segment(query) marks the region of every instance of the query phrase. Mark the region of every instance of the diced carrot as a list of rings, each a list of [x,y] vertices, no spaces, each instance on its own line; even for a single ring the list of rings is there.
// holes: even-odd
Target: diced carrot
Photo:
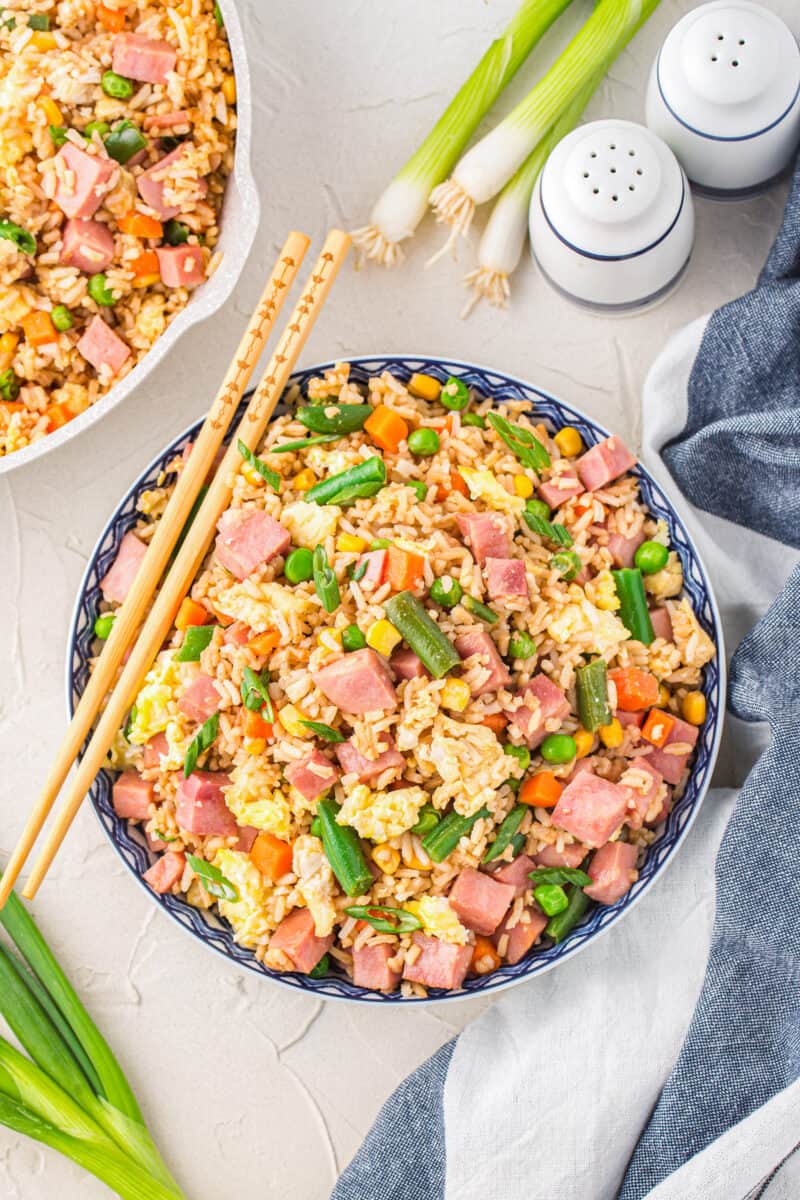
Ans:
[[[147,276],[155,275],[160,277],[159,270],[159,262],[157,254],[153,251],[145,251],[128,264],[133,273],[136,278]]]
[[[383,405],[378,405],[364,424],[364,429],[376,445],[389,452],[396,453],[401,443],[406,440],[409,432],[409,427],[406,421],[398,414],[391,409]]]
[[[30,313],[23,318],[21,323],[25,333],[28,343],[36,347],[56,341],[58,337],[58,333],[54,326],[49,312],[37,310]]]
[[[557,803],[564,789],[564,785],[552,772],[543,770],[527,778],[523,783],[518,794],[519,801],[532,807],[553,808]]]
[[[46,411],[48,422],[48,431],[51,432],[62,427],[74,418],[76,414],[73,412],[65,402],[50,404]]]
[[[105,29],[110,32],[120,32],[124,30],[125,26],[126,13],[124,9],[117,9],[109,7],[103,4],[99,4],[96,9],[96,13],[99,24]]]
[[[494,945],[489,938],[477,934],[474,946],[471,963],[471,972],[476,975],[486,975],[494,971],[500,966],[502,961]]]
[[[649,713],[641,729],[642,737],[658,748],[663,747],[675,725],[675,721],[672,715],[654,707]]]
[[[617,696],[617,707],[626,712],[634,712],[643,710],[657,704],[659,695],[659,684],[657,678],[650,672],[636,668],[630,667],[611,670],[608,674],[615,687]]]
[[[269,833],[262,830],[257,836],[250,852],[250,859],[262,875],[273,883],[289,872],[292,866],[292,846]]]
[[[451,471],[447,485],[443,483],[438,485],[436,497],[437,501],[443,501],[453,492],[457,492],[467,497],[469,496],[469,490],[465,481],[458,471]]]
[[[244,731],[247,738],[256,738],[271,739],[274,735],[274,725],[266,720],[258,713],[245,708]]]
[[[387,551],[387,578],[394,591],[413,590],[419,585],[422,580],[424,572],[424,560],[422,556],[391,544]]]
[[[504,713],[499,712],[486,715],[481,722],[482,725],[490,729],[497,735],[502,734],[508,724],[508,719]]]
[[[29,44],[41,53],[45,53],[55,49],[58,44],[54,34],[49,31],[38,30],[33,32],[30,38]]]
[[[24,403],[20,401],[4,401],[0,403],[0,411],[8,415],[9,416],[16,412],[23,411],[25,407]]]
[[[267,656],[280,644],[281,636],[277,630],[273,629],[257,635],[248,641],[247,645],[250,650],[261,656]]]
[[[211,607],[214,614],[218,621],[223,627],[227,627],[235,622],[236,618],[232,617],[221,610],[212,602]]]
[[[178,630],[184,631],[190,626],[198,626],[205,625],[209,618],[209,612],[205,607],[187,596],[182,602],[175,620],[175,625]]]
[[[132,210],[119,219],[118,223],[120,230],[124,233],[143,238],[161,238],[163,234],[163,227],[161,222],[154,218],[134,210]]]

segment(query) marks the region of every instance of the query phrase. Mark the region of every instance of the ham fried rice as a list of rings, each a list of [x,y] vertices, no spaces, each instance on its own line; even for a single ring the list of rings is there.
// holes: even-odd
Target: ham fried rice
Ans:
[[[702,670],[716,652],[683,592],[682,567],[664,526],[644,510],[629,450],[616,435],[587,448],[576,428],[547,429],[523,401],[496,408],[455,379],[375,377],[359,389],[343,363],[289,396],[288,413],[273,421],[256,456],[245,454],[213,546],[111,752],[117,816],[140,824],[157,859],[144,878],[157,893],[170,892],[229,921],[238,942],[276,972],[343,973],[364,988],[424,997],[430,989],[458,989],[468,974],[485,974],[569,936],[592,904],[612,905],[628,891],[659,827],[684,789],[706,713]],[[101,586],[104,600],[95,631],[105,637],[134,577],[183,461],[175,460],[158,488],[141,496],[140,515]]]
[[[236,91],[230,53],[219,7],[211,0],[5,0],[0,5],[0,456],[18,450],[56,430],[92,405],[140,361],[217,265],[218,222],[226,180],[233,166]]]

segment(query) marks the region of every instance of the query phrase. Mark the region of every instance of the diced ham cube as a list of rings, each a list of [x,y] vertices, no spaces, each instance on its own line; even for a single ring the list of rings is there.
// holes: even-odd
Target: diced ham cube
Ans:
[[[291,543],[291,536],[288,530],[265,512],[257,510],[228,509],[219,520],[215,551],[218,561],[239,580],[247,578],[252,572],[278,555],[284,554]]]
[[[142,199],[157,215],[163,222],[179,215],[180,206],[168,205],[164,199],[165,176],[169,174],[172,167],[191,143],[183,143],[137,177],[137,188]],[[199,184],[199,191],[204,194],[207,190],[206,180],[200,179]]]
[[[112,790],[112,803],[117,816],[124,819],[143,820],[147,819],[149,815],[149,808],[154,796],[154,783],[143,779],[135,770],[123,772],[115,781]]]
[[[118,167],[114,160],[89,153],[67,140],[55,157],[55,176],[57,183],[53,199],[67,218],[90,218],[100,205],[108,188],[108,184]]]
[[[397,705],[397,695],[387,668],[374,650],[367,647],[347,655],[324,667],[313,675],[314,682],[327,698],[342,711],[355,714],[394,709]]]
[[[388,551],[384,548],[363,553],[357,561],[356,567],[357,573],[361,566],[365,566],[365,571],[358,581],[360,588],[367,590],[374,590],[383,583],[386,575],[388,560]]]
[[[552,821],[555,826],[565,830],[589,847],[596,848],[608,841],[619,828],[626,817],[628,796],[625,790],[616,784],[588,772],[582,772],[564,789],[552,813]]]
[[[644,721],[645,714],[644,710],[632,712],[627,712],[621,709],[617,709],[614,714],[624,728],[635,726],[641,729]]]
[[[389,665],[397,680],[407,680],[430,675],[417,654],[409,648],[400,645],[391,655]]]
[[[107,573],[100,582],[100,587],[105,599],[110,602],[120,604],[125,600],[131,588],[142,561],[146,553],[147,547],[132,531],[124,535],[114,562]]]
[[[191,114],[189,110],[175,110],[165,113],[159,113],[144,117],[143,124],[145,130],[156,128],[168,128],[183,125],[189,125],[191,122]]]
[[[161,757],[168,754],[169,747],[165,732],[160,732],[148,741],[143,748],[143,765],[145,769],[153,769],[160,768],[161,764]]]
[[[233,849],[238,852],[249,854],[260,832],[257,828],[249,826],[238,826],[239,835],[238,840]]]
[[[478,696],[495,691],[510,684],[511,676],[497,649],[489,633],[482,630],[465,634],[455,639],[455,647],[463,661],[475,655],[480,655],[481,665],[487,669],[489,673],[486,679],[474,687],[473,695]]]
[[[220,709],[221,697],[212,678],[206,674],[200,673],[178,699],[178,707],[182,714],[192,721],[202,723]]]
[[[577,844],[566,844],[562,850],[557,850],[555,846],[544,847],[535,857],[535,866],[540,867],[560,867],[579,868],[586,854],[585,847]]]
[[[531,749],[537,748],[549,733],[548,723],[561,722],[570,713],[570,705],[565,693],[544,674],[539,672],[529,683],[521,695],[522,704],[514,709],[510,707],[506,710],[512,724],[519,732]]]
[[[608,549],[615,567],[622,568],[632,567],[634,563],[634,558],[636,551],[645,540],[645,535],[643,530],[631,537],[625,537],[619,534],[610,534],[608,540]]]
[[[288,782],[299,791],[306,800],[312,803],[332,788],[340,776],[340,772],[336,766],[318,750],[314,749],[310,754],[287,765],[283,771]]]
[[[95,315],[86,328],[76,347],[79,352],[98,372],[104,367],[108,367],[112,374],[117,374],[131,353],[129,347],[99,315]]]
[[[332,934],[325,937],[317,937],[313,918],[308,908],[295,908],[281,921],[271,938],[269,944],[269,952],[279,951],[291,961],[295,971],[308,975],[331,948],[334,939]]]
[[[233,837],[238,835],[238,827],[233,815],[226,805],[223,789],[230,784],[230,778],[226,773],[197,770],[180,781],[176,794],[176,819],[179,827],[199,835],[210,836]]]
[[[565,472],[539,485],[538,490],[540,496],[552,509],[556,509],[570,499],[584,492],[584,487],[575,474],[570,472]]]
[[[670,784],[675,785],[679,783],[699,735],[699,728],[673,716],[674,723],[662,748],[652,747],[648,752],[647,757],[650,763],[664,778]],[[670,753],[670,746],[684,744],[690,748],[679,753]]]
[[[160,858],[143,874],[143,878],[156,893],[163,894],[170,891],[180,880],[183,874],[186,863],[185,855],[181,852],[168,851]]]
[[[155,248],[162,282],[168,287],[179,288],[179,287],[194,288],[205,280],[205,272],[203,254],[200,246],[185,244],[173,247],[169,246]]]
[[[162,840],[155,834],[145,830],[145,838],[149,849],[158,854],[169,849],[169,843]]]
[[[108,226],[98,221],[84,218],[71,218],[65,224],[62,235],[61,261],[89,274],[105,271],[114,258],[114,238]]]
[[[507,935],[508,939],[504,956],[507,962],[512,965],[520,961],[539,939],[547,924],[548,919],[535,903],[524,910],[520,919],[510,930],[506,928],[507,916],[495,932],[492,940],[498,947],[503,936]],[[527,920],[522,919],[527,916]]]
[[[498,882],[509,885],[513,887],[515,896],[522,895],[525,891],[533,886],[532,882],[529,877],[530,872],[538,865],[532,858],[525,854],[520,854],[510,862],[504,863],[492,872],[492,878]]]
[[[165,40],[151,38],[143,34],[132,32],[120,32],[114,38],[112,45],[112,68],[115,73],[133,80],[156,84],[166,82],[168,73],[174,70],[178,52]]]
[[[660,606],[650,610],[650,616],[651,622],[655,636],[670,642],[674,641],[674,636],[670,614],[668,608]]]
[[[635,466],[637,460],[616,435],[612,435],[587,451],[576,463],[577,472],[586,490],[593,491],[602,488]]]
[[[461,987],[471,962],[473,949],[470,945],[462,946],[441,941],[440,939],[417,932],[412,937],[413,943],[422,951],[413,963],[405,962],[403,976],[405,980],[419,983],[431,988],[457,989]]]
[[[373,761],[361,754],[352,741],[336,744],[335,751],[344,775],[355,774],[360,782],[368,782],[378,777],[386,771],[393,768],[401,771],[405,766],[405,758],[395,747],[392,741]]]
[[[634,845],[618,841],[601,846],[593,855],[587,871],[594,882],[583,889],[586,895],[604,905],[611,905],[621,898],[629,889],[638,876],[636,868],[638,849]]]
[[[367,944],[353,951],[353,981],[357,986],[380,991],[393,991],[397,986],[401,977],[400,972],[389,967],[389,960],[395,955],[395,949],[389,943]]]
[[[480,566],[484,565],[488,557],[501,558],[508,558],[510,549],[508,536],[498,519],[487,513],[457,513],[456,520],[461,534],[469,546],[476,561]]]
[[[223,635],[223,643],[226,645],[232,645],[240,647],[245,646],[253,636],[252,630],[244,622],[236,621],[225,629]]]
[[[486,935],[493,933],[509,908],[515,894],[515,887],[510,884],[498,882],[496,878],[473,868],[465,868],[460,872],[448,895],[449,902],[463,924],[478,933]]]
[[[663,788],[663,775],[653,767],[646,756],[640,756],[632,760],[618,782],[626,793],[629,813],[627,822],[633,830],[641,828]],[[662,808],[660,804],[656,812]]]
[[[528,597],[528,585],[525,572],[525,565],[522,559],[511,559],[487,557],[485,566],[488,592],[491,598]]]

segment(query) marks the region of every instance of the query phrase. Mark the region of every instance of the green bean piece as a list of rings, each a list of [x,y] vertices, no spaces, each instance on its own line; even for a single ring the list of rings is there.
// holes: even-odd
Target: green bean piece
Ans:
[[[281,479],[280,475],[268,466],[250,450],[242,439],[237,439],[237,446],[238,452],[243,458],[267,483],[275,492],[280,492]]]
[[[564,889],[557,885],[540,885],[534,889],[534,899],[546,916],[553,917],[565,911],[569,905],[569,899]]]
[[[112,98],[126,100],[132,97],[134,90],[134,84],[130,79],[116,73],[111,70],[106,70],[101,77],[101,86],[106,95]]]
[[[90,277],[87,284],[87,290],[91,298],[99,305],[105,307],[113,306],[115,302],[113,294],[107,285],[107,279],[105,273],[97,273]]]
[[[321,504],[348,504],[360,498],[367,498],[376,494],[386,483],[387,475],[385,463],[380,456],[375,455],[314,485],[306,494],[306,501]]]
[[[183,642],[174,657],[177,662],[195,662],[199,661],[202,653],[210,644],[217,626],[213,624],[190,626],[186,629]]]
[[[7,402],[14,402],[18,397],[20,390],[20,385],[16,375],[11,367],[0,372],[0,397]]]
[[[350,653],[362,649],[366,646],[366,638],[360,629],[356,624],[351,624],[342,631],[342,645],[345,652]]]
[[[361,430],[373,410],[370,404],[331,404],[324,406],[300,407],[295,414],[298,421],[312,432],[318,434],[331,434],[344,435]]]
[[[460,663],[461,659],[454,645],[428,614],[420,601],[408,591],[401,591],[386,601],[385,608],[388,619],[401,634],[406,642],[436,679],[441,678]]]
[[[92,121],[87,124],[82,134],[89,140],[96,131],[102,138],[110,131],[110,126],[108,122],[104,121]]]
[[[110,635],[115,619],[116,614],[112,612],[100,614],[96,619],[94,625],[94,630],[95,636],[102,640],[106,640]]]
[[[611,724],[612,716],[608,696],[607,664],[604,659],[598,658],[576,669],[576,681],[577,705],[581,724],[588,732],[595,732],[599,727]]]
[[[292,550],[286,558],[284,566],[284,575],[290,583],[295,584],[308,581],[313,577],[313,556],[311,551],[304,547],[300,547]]]
[[[593,880],[586,872],[578,868],[560,867],[541,867],[529,872],[529,877],[535,886],[546,885],[554,885],[563,886],[568,884],[580,887],[590,886]]]
[[[341,602],[341,595],[337,579],[329,564],[326,550],[322,544],[318,544],[313,551],[312,560],[312,567],[315,590],[327,613],[334,612],[339,606]]]
[[[497,413],[489,413],[487,419],[491,427],[505,443],[523,465],[539,473],[551,464],[551,458],[546,449],[530,430],[512,423]]]
[[[531,751],[526,747],[508,743],[503,746],[503,751],[507,756],[512,757],[517,760],[523,773],[530,767],[531,759]]]
[[[482,429],[486,429],[486,419],[479,414],[475,413],[463,413],[461,420],[462,426],[475,427]]]
[[[417,823],[412,828],[410,832],[422,837],[430,832],[437,827],[440,821],[439,814],[432,804],[426,804],[419,810]]]
[[[623,568],[612,572],[620,605],[618,616],[633,638],[645,645],[650,645],[655,637],[648,608],[642,573],[639,568]]]
[[[667,547],[656,541],[645,541],[637,548],[634,558],[634,563],[641,571],[643,575],[655,574],[665,567],[669,558],[669,552]]]
[[[544,740],[539,749],[541,756],[548,762],[552,764],[562,764],[570,762],[577,756],[577,746],[575,741],[571,736],[564,734],[550,734]]]
[[[483,863],[488,863],[500,857],[508,846],[512,844],[527,810],[527,805],[518,805],[508,814],[499,827],[494,841],[488,848],[482,860]]]
[[[73,318],[69,309],[63,305],[55,305],[51,312],[51,319],[57,331],[62,332],[69,330],[74,324]]]
[[[206,720],[188,746],[184,761],[183,774],[186,779],[195,769],[199,756],[210,748],[217,737],[219,724],[219,713],[216,712]]]
[[[367,905],[369,906],[349,906],[344,909],[348,916],[366,922],[379,932],[403,934],[413,932],[421,928],[421,922],[414,914],[404,909],[385,906]]]
[[[441,403],[446,409],[460,412],[467,408],[470,402],[470,390],[461,378],[450,376],[442,387],[439,399]]]
[[[543,933],[556,943],[560,942],[575,928],[590,906],[590,900],[580,888],[570,888],[568,892],[568,905],[562,912],[550,918]]]
[[[175,219],[173,218],[165,223],[163,227],[163,233],[164,241],[169,245],[174,246],[185,244],[188,240],[190,235],[190,231],[188,227]]]
[[[422,481],[416,480],[406,481],[406,486],[412,489],[415,493],[419,502],[423,502],[426,499],[429,488],[427,484]]]
[[[463,607],[472,614],[488,624],[493,625],[499,622],[499,616],[490,608],[471,595],[466,595],[462,601]]]
[[[7,219],[0,219],[0,238],[11,241],[24,253],[29,256],[36,255],[37,245],[35,237],[21,226]]]
[[[433,428],[420,428],[413,431],[408,438],[408,449],[418,457],[428,457],[437,453],[440,448],[440,439],[438,434]]]
[[[549,564],[550,568],[557,571],[560,576],[567,582],[574,580],[582,568],[583,565],[579,555],[575,552],[570,550],[565,550],[551,557]]]
[[[433,581],[430,588],[431,599],[442,607],[448,610],[456,606],[461,600],[463,596],[463,589],[460,583],[449,575],[445,575]]]
[[[308,972],[310,978],[318,979],[326,977],[330,970],[330,955],[326,953],[321,958],[317,964]]]
[[[126,164],[138,153],[146,148],[148,144],[147,139],[133,122],[129,120],[124,120],[113,128],[105,139],[105,148],[110,157],[122,165]]]
[[[68,130],[66,126],[60,125],[54,125],[50,124],[48,128],[50,137],[54,145],[59,148],[66,144]]]
[[[529,659],[535,655],[537,648],[537,644],[533,637],[525,631],[517,631],[512,636],[509,642],[509,655],[515,659]]]
[[[325,854],[340,885],[348,896],[357,896],[365,894],[372,887],[373,877],[363,853],[358,835],[351,826],[337,824],[336,817],[340,808],[332,799],[323,799],[318,802],[317,812],[322,828],[321,837]]]
[[[482,807],[473,815],[465,817],[453,811],[447,814],[430,833],[423,837],[422,842],[423,849],[434,862],[441,862],[456,848],[461,838],[470,831],[474,824],[481,818],[486,819],[491,815],[487,807]]]

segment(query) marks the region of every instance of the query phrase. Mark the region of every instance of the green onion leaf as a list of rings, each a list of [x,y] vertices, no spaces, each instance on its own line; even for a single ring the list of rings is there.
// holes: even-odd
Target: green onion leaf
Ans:
[[[385,906],[371,906],[351,906],[344,908],[347,915],[356,919],[364,921],[380,932],[403,934],[413,932],[421,928],[421,922],[414,914],[404,909]]]
[[[491,625],[497,624],[499,620],[499,616],[489,607],[470,595],[465,595],[461,602],[463,607],[473,615]]]
[[[342,435],[338,434],[327,434],[313,437],[297,439],[287,442],[275,447],[270,448],[269,453],[273,454],[298,451],[303,451],[305,448],[317,445],[325,444],[340,440]]]
[[[301,719],[300,724],[308,728],[319,737],[326,741],[333,743],[341,743],[345,741],[345,738],[339,731],[324,723],[305,719]]]
[[[219,722],[219,712],[212,715],[203,723],[198,732],[189,745],[186,752],[183,769],[184,779],[188,777],[196,767],[199,756],[210,748],[217,737]]]
[[[526,510],[522,514],[524,520],[532,531],[542,537],[550,540],[561,546],[568,548],[573,545],[573,538],[564,526],[558,523],[552,523],[536,514]]]
[[[268,688],[270,677],[269,671],[265,669],[260,675],[250,667],[246,667],[243,672],[243,676],[240,688],[240,692],[244,706],[247,710],[259,713],[264,712],[266,720],[271,724],[274,719],[274,711]]]
[[[189,626],[186,630],[182,645],[174,656],[175,661],[182,662],[194,662],[199,661],[201,654],[210,644],[217,626],[211,624],[199,626]]]
[[[518,805],[508,814],[499,827],[494,841],[488,848],[483,858],[483,863],[489,863],[502,855],[506,849],[511,844],[528,809],[527,805]]]
[[[16,223],[6,219],[0,219],[0,238],[12,241],[22,252],[29,256],[36,255],[37,244],[34,236]]]
[[[529,877],[535,886],[572,884],[579,887],[591,886],[593,880],[587,873],[577,868],[559,867],[541,867],[530,872]]]
[[[213,864],[192,854],[187,854],[186,858],[192,870],[201,881],[206,891],[213,896],[234,903],[241,899],[237,887]]]
[[[245,460],[269,485],[276,492],[280,492],[281,476],[275,471],[270,468],[248,448],[242,440],[238,439],[237,444],[237,448],[240,454]]]
[[[313,576],[316,593],[326,611],[330,613],[336,610],[342,601],[338,582],[334,573],[328,562],[327,553],[323,545],[318,544],[313,551]]]
[[[363,578],[366,573],[368,565],[367,561],[362,561],[353,565],[350,575],[351,581],[358,582]]]
[[[325,953],[313,969],[308,972],[309,977],[316,979],[323,978],[329,974],[331,962],[330,955]]]
[[[540,441],[526,428],[514,424],[499,414],[494,412],[487,414],[487,421],[523,465],[537,472],[551,465],[550,455]]]

